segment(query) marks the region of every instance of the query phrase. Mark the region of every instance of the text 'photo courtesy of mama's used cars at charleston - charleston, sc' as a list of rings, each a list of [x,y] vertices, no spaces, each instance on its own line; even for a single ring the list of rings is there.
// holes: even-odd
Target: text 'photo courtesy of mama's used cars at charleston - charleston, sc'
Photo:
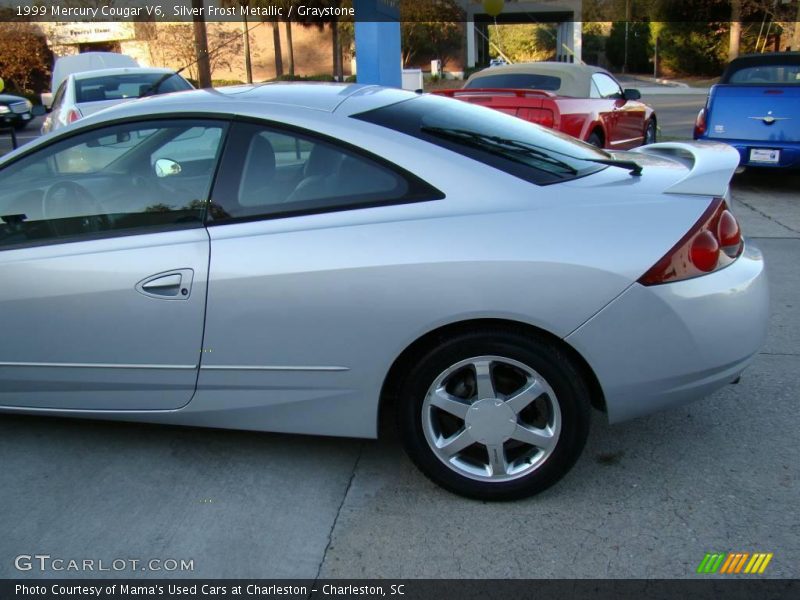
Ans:
[[[2,411],[337,436],[375,438],[383,421],[394,424],[411,459],[433,481],[454,492],[479,499],[514,499],[541,492],[566,474],[584,449],[592,408],[616,422],[691,402],[737,379],[764,341],[769,307],[762,254],[743,235],[729,207],[729,182],[740,157],[730,146],[711,142],[669,142],[610,152],[495,110],[448,98],[368,85],[267,84],[181,92],[119,104],[38,139],[0,159],[0,375]]]

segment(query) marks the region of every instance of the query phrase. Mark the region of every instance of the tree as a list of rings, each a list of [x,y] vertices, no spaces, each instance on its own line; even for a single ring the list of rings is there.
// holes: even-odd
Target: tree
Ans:
[[[6,84],[6,88],[25,94],[32,94],[49,88],[50,68],[53,59],[52,54],[48,47],[44,36],[36,24],[21,22],[1,22],[0,27],[0,73]]]
[[[729,50],[728,57],[729,61],[738,57],[739,53],[741,38],[741,22],[742,0],[731,0],[731,9],[730,32]]]
[[[274,55],[275,73],[278,78],[282,76],[284,72],[283,70],[282,51],[279,26],[278,21],[273,19],[270,24],[272,29],[273,39]]]
[[[252,83],[252,60],[250,46],[249,25],[246,10],[250,5],[250,0],[220,0],[220,6],[228,8],[233,7],[239,9],[242,17],[241,27],[243,44],[243,48],[245,67],[245,75],[247,83]]]
[[[157,65],[173,65],[177,62],[180,68],[186,67],[189,77],[196,80],[198,75],[192,25],[180,23],[149,23],[142,26],[143,36],[148,42],[151,63]],[[209,51],[208,57],[212,74],[217,69],[230,69],[233,60],[241,55],[243,44],[241,34],[227,31],[222,23],[210,23],[207,27],[207,32]]]
[[[427,59],[431,58],[440,60],[443,68],[446,64],[461,48],[463,31],[462,22],[466,19],[459,5],[453,0],[417,0],[401,2],[401,39],[403,64],[406,65],[415,60]]]
[[[794,51],[800,51],[800,2],[798,2],[797,12],[796,17],[794,24],[793,36],[792,49]]]
[[[650,70],[649,63],[652,51],[650,24],[645,22],[634,22],[628,23],[627,57],[626,57],[625,22],[616,22],[612,24],[609,37],[606,43],[606,55],[610,63],[616,67],[624,67],[627,58],[627,71],[638,72],[645,72]]]
[[[542,61],[551,59],[556,52],[556,35],[553,26],[545,24],[531,23],[527,24],[502,25],[489,28],[489,40],[514,62]]]

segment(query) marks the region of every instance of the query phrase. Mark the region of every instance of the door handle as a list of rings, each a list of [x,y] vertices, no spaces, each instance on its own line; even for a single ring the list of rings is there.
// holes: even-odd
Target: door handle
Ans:
[[[170,291],[174,288],[178,288],[181,286],[182,278],[180,274],[172,274],[170,275],[166,275],[146,282],[142,284],[142,289],[152,293],[162,293]]]
[[[136,284],[135,289],[140,293],[146,296],[154,298],[172,300],[185,300],[189,298],[191,291],[191,286],[193,278],[193,269],[178,269],[153,275],[142,280]]]

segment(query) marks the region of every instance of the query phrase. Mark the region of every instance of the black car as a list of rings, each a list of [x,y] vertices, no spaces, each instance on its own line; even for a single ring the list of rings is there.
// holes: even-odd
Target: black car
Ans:
[[[6,94],[0,94],[0,128],[13,126],[17,129],[22,129],[33,119],[32,110],[32,105],[30,101],[23,97]]]

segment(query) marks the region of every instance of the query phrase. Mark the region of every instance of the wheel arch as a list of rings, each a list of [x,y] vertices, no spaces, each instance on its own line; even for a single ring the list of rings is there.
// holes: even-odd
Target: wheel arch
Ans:
[[[507,319],[491,318],[483,318],[458,321],[441,326],[422,335],[408,345],[398,356],[392,364],[383,380],[380,393],[378,415],[378,436],[382,437],[394,427],[393,417],[395,405],[398,399],[397,392],[401,385],[405,374],[414,360],[444,340],[452,336],[481,329],[505,329],[510,332],[521,333],[543,339],[557,346],[573,359],[575,365],[582,375],[590,393],[591,406],[603,413],[607,413],[605,398],[602,388],[592,368],[580,353],[562,339],[545,330],[527,323]]]
[[[608,141],[608,137],[602,122],[598,121],[599,122],[593,122],[588,126],[586,136],[583,141],[588,142],[589,138],[595,133],[599,135],[602,141],[602,147],[605,148]]]

